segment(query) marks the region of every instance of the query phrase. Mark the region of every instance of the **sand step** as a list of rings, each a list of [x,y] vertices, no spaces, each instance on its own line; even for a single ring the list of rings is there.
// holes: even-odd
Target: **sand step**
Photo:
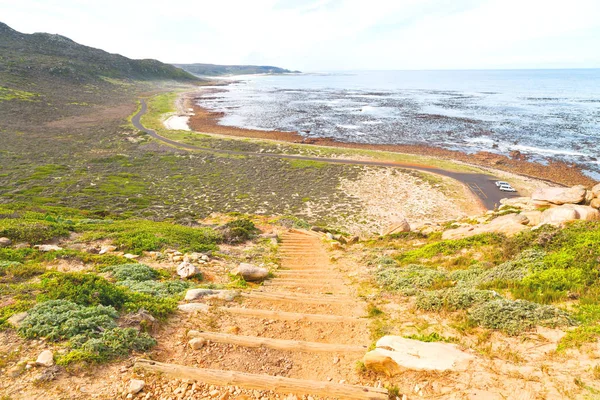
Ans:
[[[264,282],[264,285],[275,284],[289,284],[306,285],[310,286],[315,285],[329,285],[333,284],[344,285],[344,280],[339,277],[327,277],[327,279],[323,279],[318,282],[316,282],[313,280],[306,278],[290,276],[281,276]],[[319,275],[314,274],[309,276],[316,277]]]
[[[276,278],[275,280],[263,283],[263,287],[280,287],[303,288],[335,288],[343,285],[343,283],[333,284],[328,282],[316,283],[309,283],[301,281],[280,281]]]
[[[326,274],[324,275],[330,274],[335,275],[333,274],[338,274],[335,270],[331,269],[318,269],[314,268],[316,269],[280,269],[275,272],[275,274],[287,275],[304,274]]]
[[[367,346],[361,346],[323,343],[292,340],[286,340],[270,338],[250,336],[235,335],[222,333],[192,331],[188,331],[188,336],[202,338],[214,342],[228,344],[232,344],[240,346],[253,348],[262,347],[278,350],[287,351],[295,351],[315,353],[321,353],[336,352],[345,354],[350,353],[357,353],[363,356],[368,349]]]
[[[284,292],[271,292],[254,291],[250,292],[242,292],[241,295],[248,298],[269,300],[278,301],[296,301],[314,304],[346,304],[350,303],[354,304],[357,300],[353,297],[336,296],[324,294],[317,297],[313,294],[307,295],[307,294]]]
[[[322,322],[329,323],[335,323],[364,322],[365,320],[357,318],[345,316],[322,314],[313,314],[289,312],[255,309],[232,307],[220,307],[219,310],[232,314],[250,317],[254,317],[277,320],[292,321]]]
[[[387,389],[340,384],[330,382],[306,380],[266,375],[245,373],[232,371],[187,367],[182,365],[162,363],[145,359],[138,359],[133,367],[154,372],[163,373],[179,379],[186,379],[195,380],[212,385],[227,386],[237,386],[253,390],[273,390],[280,393],[292,393],[300,395],[304,394],[334,397],[345,399],[368,399],[379,400],[388,399],[388,393]]]

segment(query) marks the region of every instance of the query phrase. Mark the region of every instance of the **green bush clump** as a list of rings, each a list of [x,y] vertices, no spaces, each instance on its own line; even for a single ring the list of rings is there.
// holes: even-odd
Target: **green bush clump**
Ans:
[[[19,262],[7,261],[0,261],[0,279],[5,280],[13,281],[17,279],[27,279],[37,275],[43,274],[47,269],[42,265],[34,263],[23,264]]]
[[[8,319],[15,314],[29,310],[34,304],[34,302],[29,300],[18,300],[11,304],[0,307],[0,330],[7,328],[9,325],[7,322]]]
[[[483,303],[475,306],[470,310],[469,315],[470,320],[478,325],[487,328],[500,330],[510,335],[516,335],[524,331],[529,330],[539,325],[552,327],[570,325],[574,325],[574,321],[567,313],[552,306],[542,305],[524,300],[513,301],[504,299],[500,299]]]
[[[515,283],[511,290],[514,297],[546,304],[565,299],[569,293],[581,293],[585,287],[586,279],[584,271],[578,268],[561,269],[555,268],[545,270],[536,272],[527,276],[520,281]]]
[[[26,242],[32,244],[37,244],[54,239],[68,236],[71,232],[64,224],[41,220],[34,221],[19,219],[0,219],[0,237],[7,237],[14,241],[21,242]]]
[[[279,225],[288,228],[307,229],[311,229],[311,225],[303,219],[290,215],[286,215],[267,221],[270,223]]]
[[[107,271],[111,271],[113,277],[118,281],[124,281],[126,280],[139,282],[157,279],[159,275],[158,271],[144,264],[132,263],[127,264],[123,264],[111,266],[103,269]]]
[[[546,268],[544,258],[546,254],[543,250],[533,249],[529,249],[524,251],[512,260],[503,263],[484,272],[479,278],[477,282],[479,288],[483,289],[488,288],[504,288],[509,287],[529,274],[536,271],[540,271]]]
[[[389,290],[396,290],[406,294],[414,293],[415,289],[438,288],[451,286],[452,282],[448,280],[447,274],[434,268],[430,268],[419,265],[409,265],[405,267],[391,268],[383,269],[377,272],[376,278],[378,283]]]
[[[156,345],[156,340],[146,333],[141,333],[132,328],[113,328],[102,332],[96,337],[90,337],[86,335],[77,335],[70,340],[70,344],[73,350],[58,361],[59,365],[67,365],[73,362],[104,362],[114,358],[123,357],[127,356],[132,351],[146,351]]]
[[[597,341],[600,336],[600,325],[587,325],[583,326],[580,326],[572,330],[568,331],[564,337],[560,341],[557,347],[557,351],[563,351],[567,349],[577,347],[581,347],[583,344]]]
[[[132,291],[160,297],[167,297],[180,295],[192,285],[188,282],[179,280],[157,281],[150,280],[140,281],[127,279],[127,280],[117,282],[118,285],[124,286]]]
[[[438,311],[442,310],[453,311],[466,309],[471,307],[476,304],[480,304],[499,297],[497,293],[487,290],[481,290],[462,287],[457,287],[448,289],[422,292],[417,295],[416,304],[417,308],[427,311]]]
[[[77,335],[95,335],[104,330],[116,327],[115,319],[119,316],[117,312],[113,307],[106,307],[102,305],[87,307],[65,300],[52,300],[35,305],[29,312],[27,316],[18,330],[21,335],[27,338],[34,338],[43,337],[53,341],[72,338]]]
[[[168,297],[159,297],[145,293],[133,292],[129,291],[127,300],[123,305],[122,310],[126,312],[138,312],[141,308],[152,314],[156,318],[160,320],[164,320],[176,310],[178,303],[176,299]]]
[[[448,278],[453,281],[457,281],[457,285],[467,285],[471,286],[477,282],[478,282],[482,274],[483,274],[487,271],[479,265],[475,265],[467,269],[460,269],[452,271],[448,273]]]
[[[9,248],[0,248],[0,260],[7,261],[13,261],[23,263],[25,262],[27,258],[39,253],[36,249],[30,248],[23,248],[19,249]]]
[[[38,296],[39,300],[60,299],[68,300],[80,305],[99,305],[112,306],[118,309],[128,300],[128,295],[124,288],[119,287],[108,281],[104,278],[94,274],[77,272],[69,273],[49,272],[41,276],[41,286],[44,292]]]
[[[256,227],[253,222],[248,219],[238,219],[229,222],[218,228],[221,233],[224,243],[235,244],[244,242],[254,237],[259,231]]]

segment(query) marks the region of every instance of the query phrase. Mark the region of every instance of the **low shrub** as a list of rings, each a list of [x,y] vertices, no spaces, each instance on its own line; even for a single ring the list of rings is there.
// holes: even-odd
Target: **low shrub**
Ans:
[[[116,281],[124,281],[126,280],[139,282],[157,279],[159,275],[158,271],[144,264],[134,263],[124,264],[111,266],[103,269],[103,270],[111,272]]]
[[[164,320],[176,310],[178,303],[176,299],[168,297],[159,297],[145,293],[133,292],[129,292],[126,302],[123,305],[122,310],[126,312],[137,312],[141,309],[145,310],[152,314],[156,318],[160,320]]]
[[[534,249],[529,249],[524,251],[512,260],[505,262],[482,273],[477,281],[479,289],[494,288],[504,288],[509,287],[516,282],[521,280],[527,275],[536,271],[540,271],[546,268],[544,261],[545,251]]]
[[[443,272],[433,268],[430,268],[419,265],[409,265],[405,267],[388,268],[378,271],[376,277],[378,283],[389,290],[395,290],[407,294],[414,294],[415,289],[438,288],[452,286],[452,282],[448,280],[447,275]]]
[[[554,302],[565,299],[569,293],[579,293],[584,289],[586,280],[584,271],[578,268],[561,269],[555,268],[551,268],[546,270],[536,272],[527,276],[520,281],[515,283],[511,290],[511,292],[515,298],[523,299],[545,304]]]
[[[514,301],[503,299],[499,299],[477,305],[470,310],[469,315],[471,321],[483,327],[487,328],[500,330],[510,335],[516,335],[524,331],[529,330],[538,325],[553,327],[559,326],[572,325],[576,322],[565,312],[551,306],[543,305],[523,300]]]
[[[41,286],[44,292],[37,297],[41,301],[55,299],[62,299],[71,301],[76,304],[88,306],[102,304],[100,305],[111,306],[120,309],[129,297],[124,289],[113,284],[104,278],[94,274],[75,272],[71,273],[49,272],[41,276]]]
[[[26,242],[32,244],[37,244],[54,239],[68,236],[70,233],[70,227],[64,224],[51,221],[41,220],[30,220],[19,218],[15,219],[0,219],[0,237],[7,237],[16,242]]]
[[[16,280],[27,279],[37,275],[43,274],[47,269],[42,265],[34,263],[23,264],[19,262],[7,261],[0,261],[0,281],[7,281],[7,280],[12,282]]]
[[[128,279],[126,280],[117,282],[118,285],[124,286],[132,291],[160,297],[178,296],[192,285],[188,282],[179,280],[157,281],[149,280],[141,281]]]
[[[499,297],[494,291],[473,289],[462,287],[457,287],[448,289],[442,290],[420,292],[417,296],[416,303],[417,308],[427,311],[439,311],[443,310],[452,311],[461,310],[469,308],[476,304],[480,304]]]
[[[256,227],[253,222],[248,219],[238,219],[229,222],[218,228],[221,233],[224,243],[235,244],[241,243],[250,239],[254,237],[259,231]]]
[[[115,319],[119,316],[117,312],[113,307],[106,307],[102,305],[87,307],[65,300],[51,300],[46,302],[40,303],[29,310],[28,315],[22,323],[18,330],[21,335],[27,338],[37,338],[42,337],[53,341],[72,338],[77,335],[93,336],[98,334],[104,330],[116,327]]]

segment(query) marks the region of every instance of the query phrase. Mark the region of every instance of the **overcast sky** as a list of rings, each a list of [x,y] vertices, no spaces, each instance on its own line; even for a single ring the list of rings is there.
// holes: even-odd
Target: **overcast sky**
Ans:
[[[80,43],[134,58],[153,58],[173,63],[265,64],[306,71],[373,69],[439,69],[600,67],[600,0],[244,0],[143,0],[0,0],[0,21],[24,33],[41,32],[59,33]]]

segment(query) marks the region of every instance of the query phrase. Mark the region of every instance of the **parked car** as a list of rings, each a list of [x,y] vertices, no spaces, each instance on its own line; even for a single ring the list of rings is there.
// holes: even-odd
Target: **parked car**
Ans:
[[[507,186],[511,186],[510,185],[508,182],[500,181],[496,181],[495,183],[497,187],[499,187],[503,185]]]
[[[508,185],[500,185],[499,188],[499,190],[507,192],[516,192],[516,191],[512,186]]]

